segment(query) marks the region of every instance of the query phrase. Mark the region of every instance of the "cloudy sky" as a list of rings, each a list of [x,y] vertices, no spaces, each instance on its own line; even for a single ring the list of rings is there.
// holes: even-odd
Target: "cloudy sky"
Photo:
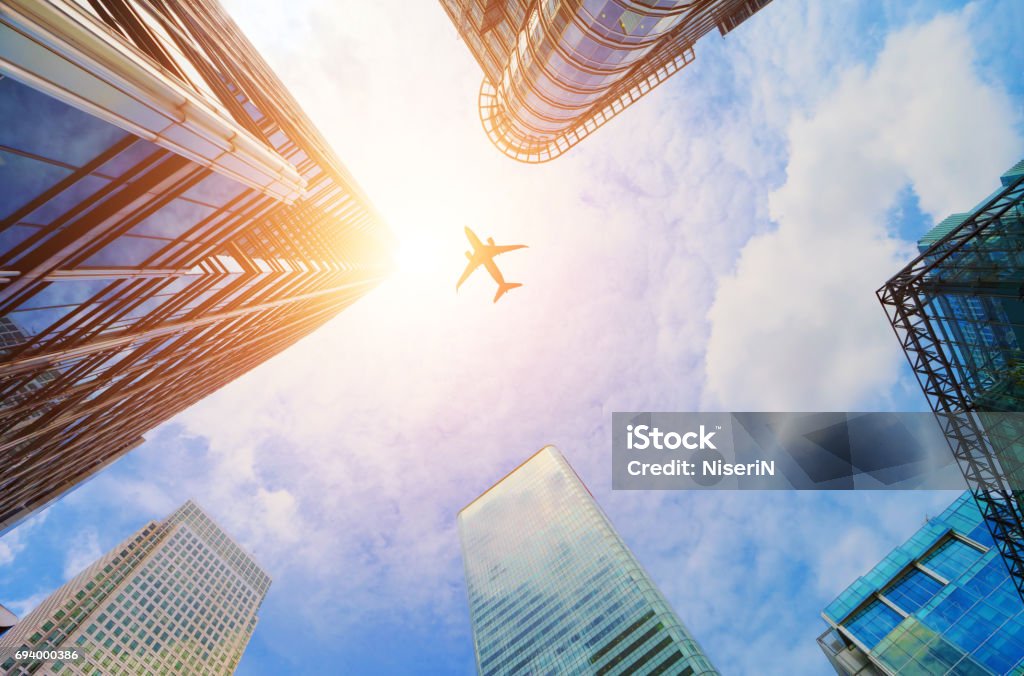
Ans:
[[[712,33],[697,46],[695,63],[565,156],[546,166],[521,166],[495,151],[480,129],[475,107],[481,72],[438,4],[402,2],[230,0],[228,8],[320,127],[399,237],[401,269],[385,284],[310,337],[150,434],[148,442],[76,492],[0,540],[0,597],[22,613],[125,536],[192,496],[253,553],[275,579],[240,674],[302,673],[312,659],[327,673],[474,673],[472,647],[455,523],[456,511],[541,446],[560,447],[722,673],[825,674],[831,670],[815,644],[823,605],[954,497],[943,493],[671,493],[610,491],[610,422],[616,410],[921,410],[924,404],[872,292],[913,255],[915,239],[948,213],[969,209],[995,187],[999,174],[1024,155],[1024,48],[1015,29],[1024,25],[1024,5],[1016,0],[816,2],[777,0],[725,40]],[[525,283],[494,306],[492,282],[478,273],[455,295],[467,224],[500,242],[531,245],[501,260],[507,279]]]

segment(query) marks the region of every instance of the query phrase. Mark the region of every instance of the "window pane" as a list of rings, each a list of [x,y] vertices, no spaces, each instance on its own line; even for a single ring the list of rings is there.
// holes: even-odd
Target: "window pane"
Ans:
[[[890,588],[883,592],[887,599],[894,603],[908,614],[914,613],[934,597],[942,589],[943,584],[929,575],[917,569],[912,569],[899,578]]]
[[[922,564],[950,581],[957,579],[962,574],[976,561],[984,554],[980,551],[960,540],[951,537],[936,550],[921,560]]]
[[[20,83],[9,77],[0,79],[0,120],[5,121],[0,127],[0,145],[9,147],[75,166],[82,166],[129,134],[125,131]]]
[[[849,631],[869,649],[873,649],[878,643],[902,621],[902,616],[897,612],[879,600],[875,600],[865,608],[851,617],[844,625]]]
[[[0,192],[0,218],[4,218],[36,197],[70,174],[70,170],[44,162],[0,150],[0,185],[4,186]]]

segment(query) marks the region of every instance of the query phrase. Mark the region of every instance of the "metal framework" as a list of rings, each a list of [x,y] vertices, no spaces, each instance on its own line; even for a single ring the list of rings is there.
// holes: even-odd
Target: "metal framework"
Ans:
[[[481,123],[490,140],[506,155],[523,163],[545,163],[563,154],[649,92],[694,60],[693,48],[687,48],[644,76],[641,72],[629,77],[630,81],[635,83],[616,97],[600,102],[575,126],[546,143],[527,144],[511,133],[511,126],[504,118],[504,113],[498,104],[495,87],[486,78],[482,81],[478,104]]]
[[[696,0],[684,21],[663,37],[659,43],[568,128],[549,140],[528,139],[516,132],[498,102],[495,83],[501,82],[511,55],[529,16],[539,10],[540,0],[503,0],[504,14],[500,20],[495,17],[495,0],[440,0],[443,6],[485,72],[478,98],[480,120],[485,132],[498,149],[509,157],[525,163],[544,163],[560,156],[694,60],[693,47],[700,38],[717,27],[723,36],[768,4],[771,0]]]
[[[1008,421],[985,415],[987,411],[1023,411],[1024,398],[1010,391],[1019,377],[1019,368],[1014,359],[989,360],[988,367],[999,366],[981,375],[963,358],[963,348],[949,338],[948,319],[936,316],[934,300],[942,293],[953,293],[968,297],[982,293],[1018,303],[1024,295],[1024,286],[1005,278],[1009,262],[1020,256],[1024,243],[1017,228],[1024,218],[1024,176],[1018,176],[876,291],[912,369],[937,418],[1007,566],[1019,594],[1024,597],[1024,492],[1018,478],[1021,431],[1013,416]],[[996,391],[1003,395],[998,401],[986,395]]]

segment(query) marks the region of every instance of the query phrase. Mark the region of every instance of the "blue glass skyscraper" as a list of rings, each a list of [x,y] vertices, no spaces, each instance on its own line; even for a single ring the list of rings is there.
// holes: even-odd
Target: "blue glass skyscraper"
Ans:
[[[548,445],[459,512],[458,523],[464,559],[477,664],[480,674],[668,674],[679,676],[717,673],[610,523],[580,479],[557,449]]]
[[[998,187],[970,211],[950,216],[933,228],[919,243],[920,254],[877,292],[931,408],[935,411],[957,461],[1006,562],[1019,594],[1024,598],[1024,442],[1024,318],[1024,160],[1001,175]]]
[[[839,595],[822,613],[830,628],[817,640],[838,674],[930,674],[1019,674],[1024,670],[1024,607],[971,493],[964,493],[937,517],[929,520],[922,528]]]

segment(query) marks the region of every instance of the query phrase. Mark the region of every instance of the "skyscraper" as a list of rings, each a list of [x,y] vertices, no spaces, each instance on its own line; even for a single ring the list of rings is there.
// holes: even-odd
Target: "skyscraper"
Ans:
[[[583,483],[557,449],[548,445],[459,512],[458,523],[465,568],[478,672],[487,675],[532,673],[669,674],[680,676],[717,673],[630,551],[626,547]]]
[[[485,131],[493,143],[508,156],[527,163],[545,162],[559,156],[694,59],[694,44],[716,27],[723,36],[768,4],[770,0],[564,0],[441,0],[441,4],[485,73],[479,96],[479,114]]]
[[[254,630],[258,611],[271,582],[260,566],[192,501],[187,502],[162,522],[153,521],[63,585],[3,636],[4,645],[27,651],[76,651],[79,659],[36,661],[5,655],[0,674],[45,673],[74,674],[118,673],[179,674],[232,674]]]
[[[977,505],[969,493],[964,493],[936,518],[931,519],[909,539],[838,596],[822,613],[829,627],[817,641],[838,673],[844,676],[882,674],[972,675],[1021,673],[1024,668],[1024,606],[991,537]]]
[[[81,482],[141,442],[142,434],[307,335],[374,288],[390,267],[391,235],[359,187],[274,74],[215,1],[13,0],[0,5],[0,302],[0,533]]]
[[[944,219],[918,243],[921,253],[877,292],[931,407],[935,411],[960,466],[1001,551],[1019,592],[1024,595],[1024,445],[1024,358],[1024,160],[1002,175],[999,187],[972,210]]]
[[[0,604],[0,637],[18,622],[17,617],[9,610]]]

